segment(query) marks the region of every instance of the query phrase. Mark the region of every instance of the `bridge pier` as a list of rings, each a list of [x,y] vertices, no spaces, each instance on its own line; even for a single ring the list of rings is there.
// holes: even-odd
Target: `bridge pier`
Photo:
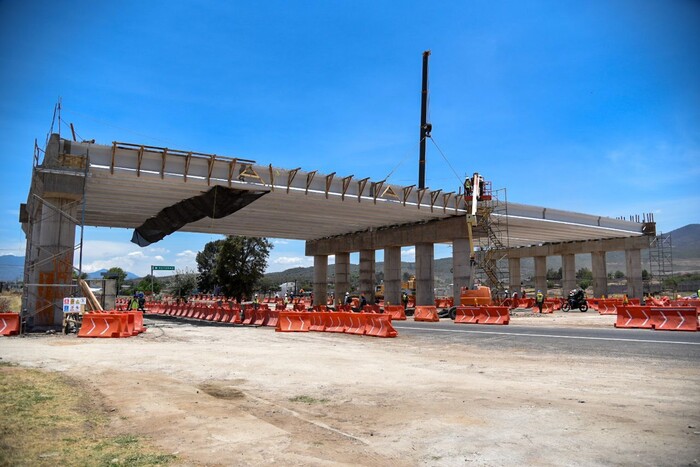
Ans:
[[[415,245],[416,273],[416,306],[430,306],[434,305],[434,268],[433,264],[434,256],[434,245],[431,243],[419,243]]]
[[[564,298],[568,297],[568,292],[576,288],[576,279],[575,258],[575,254],[561,254],[562,264],[562,294]]]
[[[462,287],[470,288],[472,284],[470,261],[469,240],[465,238],[457,238],[453,240],[452,264],[453,276],[453,295],[455,304],[459,304],[459,299]]]
[[[344,252],[335,253],[335,296],[336,304],[340,301],[344,304],[345,294],[350,291],[350,253]]]
[[[327,305],[327,281],[328,259],[328,255],[315,255],[314,258],[313,281],[313,305]]]
[[[392,246],[384,249],[384,303],[395,305],[401,303],[400,299],[401,295],[401,247],[397,246]]]
[[[376,273],[375,275],[375,250],[371,249],[360,250],[360,273],[359,280],[360,294],[364,294],[368,304],[374,304],[374,290]]]

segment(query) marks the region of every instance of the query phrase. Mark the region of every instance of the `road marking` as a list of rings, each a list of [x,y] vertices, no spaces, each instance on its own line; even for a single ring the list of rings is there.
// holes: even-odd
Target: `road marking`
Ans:
[[[398,325],[396,329],[404,329],[424,331],[450,332],[457,333],[467,333],[493,335],[526,336],[525,337],[555,338],[572,339],[591,340],[614,341],[628,342],[649,343],[674,344],[689,345],[700,345],[700,342],[667,341],[646,339],[614,338],[586,336],[573,336],[557,335],[541,334],[510,332],[488,331],[464,330],[456,330],[433,328],[426,328],[403,326]]]

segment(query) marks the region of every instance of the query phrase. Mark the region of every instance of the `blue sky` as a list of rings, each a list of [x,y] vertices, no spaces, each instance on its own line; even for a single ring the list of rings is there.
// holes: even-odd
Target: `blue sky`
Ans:
[[[478,170],[512,201],[613,217],[653,212],[662,232],[700,221],[700,1],[443,1],[439,2],[315,1],[222,2],[206,1],[64,1],[0,0],[0,128],[3,170],[0,254],[24,255],[24,237],[18,222],[18,207],[26,198],[31,177],[33,139],[45,140],[56,100],[62,98],[64,120],[74,123],[79,137],[108,145],[114,140],[242,157],[277,166],[382,179],[391,173],[390,183],[416,184],[422,51],[430,48],[430,114],[434,140],[445,155],[428,143],[427,187],[455,190],[461,177]],[[118,266],[142,275],[153,263],[195,268],[194,254],[216,235],[175,234],[144,250],[130,243],[130,230],[85,228],[84,270]],[[303,242],[277,240],[268,266],[271,271],[313,264],[303,253]],[[435,257],[449,256],[449,248],[440,246]],[[412,250],[405,247],[403,257],[412,261]]]

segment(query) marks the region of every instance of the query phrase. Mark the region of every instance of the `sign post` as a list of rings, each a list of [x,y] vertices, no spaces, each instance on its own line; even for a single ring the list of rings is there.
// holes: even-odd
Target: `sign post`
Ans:
[[[173,266],[151,265],[151,286],[152,298],[154,295],[154,271],[173,271],[175,270],[175,266]]]

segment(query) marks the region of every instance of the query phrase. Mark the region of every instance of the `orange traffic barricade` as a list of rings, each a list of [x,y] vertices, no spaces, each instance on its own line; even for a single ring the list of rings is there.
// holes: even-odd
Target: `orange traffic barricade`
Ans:
[[[316,311],[310,313],[310,324],[309,331],[319,331],[321,332],[325,330],[325,316],[327,312]]]
[[[651,320],[652,326],[655,330],[682,331],[698,332],[698,315],[696,307],[651,307]]]
[[[416,306],[414,313],[414,321],[437,322],[440,320],[435,306]]]
[[[403,305],[387,305],[383,308],[385,313],[391,316],[392,320],[406,320],[405,310]]]
[[[308,332],[310,327],[310,322],[309,313],[305,312],[279,312],[279,319],[275,330],[278,332]]]
[[[118,315],[106,313],[85,313],[82,318],[82,324],[77,337],[109,338],[114,337],[121,337],[123,332],[122,326],[124,320]]]
[[[344,312],[331,312],[324,315],[325,323],[325,331],[327,332],[344,333],[346,328],[344,317]]]
[[[456,314],[454,322],[458,324],[460,323],[469,324],[477,324],[480,315],[480,311],[479,307],[465,306],[460,306],[456,308]]]
[[[350,334],[364,335],[365,331],[366,323],[366,314],[362,313],[347,312],[342,314],[344,315],[345,333]]]
[[[651,307],[648,306],[621,305],[617,307],[617,319],[614,327],[623,328],[637,328],[650,329],[652,328],[651,315]]]
[[[374,313],[366,316],[365,335],[377,337],[396,337],[398,334],[391,324],[391,316],[386,314],[376,314]]]
[[[0,336],[8,336],[15,335],[19,334],[20,328],[20,323],[19,314],[15,313],[0,313]]]

